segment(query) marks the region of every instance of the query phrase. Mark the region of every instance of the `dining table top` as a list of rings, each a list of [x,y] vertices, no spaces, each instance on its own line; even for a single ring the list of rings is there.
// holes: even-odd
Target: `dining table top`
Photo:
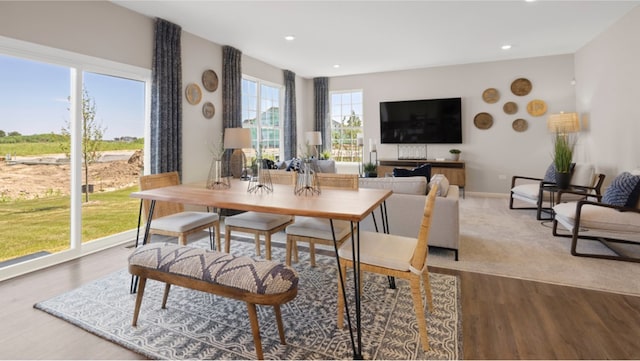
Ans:
[[[363,188],[356,190],[322,188],[320,194],[295,195],[293,185],[273,184],[273,191],[268,192],[263,190],[255,192],[248,192],[248,182],[233,178],[230,182],[231,187],[226,189],[207,189],[204,182],[189,183],[134,192],[130,196],[144,200],[175,202],[192,205],[204,206],[216,208],[290,215],[315,217],[356,222],[361,221],[380,205],[392,194],[392,190]]]

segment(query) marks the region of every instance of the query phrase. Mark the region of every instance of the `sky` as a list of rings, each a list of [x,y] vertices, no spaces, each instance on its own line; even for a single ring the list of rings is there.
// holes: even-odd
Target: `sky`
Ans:
[[[16,131],[24,135],[47,133],[59,133],[69,120],[70,69],[66,67],[0,55],[0,129],[7,133]],[[89,96],[95,100],[96,110],[95,118],[105,130],[103,139],[108,140],[123,136],[144,137],[144,82],[137,81],[93,73],[84,72],[84,85],[89,92]]]

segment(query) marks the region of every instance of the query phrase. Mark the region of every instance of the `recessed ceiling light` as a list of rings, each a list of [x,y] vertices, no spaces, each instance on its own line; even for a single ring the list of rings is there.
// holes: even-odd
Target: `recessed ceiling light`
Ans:
[[[339,64],[335,64],[334,63],[333,68],[340,68],[340,65]]]
[[[286,39],[284,40],[291,41],[295,40],[295,36],[291,35],[288,35],[284,37]]]
[[[512,48],[513,47],[509,44],[504,44],[506,45],[502,45],[501,48],[503,50],[508,50]]]

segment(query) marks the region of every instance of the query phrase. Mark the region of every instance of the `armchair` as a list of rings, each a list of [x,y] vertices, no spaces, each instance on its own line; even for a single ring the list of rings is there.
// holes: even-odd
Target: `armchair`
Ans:
[[[597,196],[595,201],[584,199],[578,201],[559,203],[554,207],[553,236],[571,237],[571,255],[636,262],[640,262],[640,258],[627,253],[619,244],[631,244],[640,245],[640,171],[637,176],[626,172],[615,178],[611,185],[605,192],[604,196]],[[578,240],[597,240],[610,249],[614,253],[602,254],[586,253],[578,250]],[[558,224],[570,232],[569,234],[558,232]],[[628,195],[620,201],[620,189]],[[624,183],[626,179],[631,179],[632,183],[620,184]],[[558,196],[563,197],[562,192]]]
[[[558,202],[554,202],[553,193],[549,191],[555,184],[555,169],[552,164],[547,171],[544,178],[539,178],[523,176],[512,176],[510,196],[509,209],[521,209],[536,210],[536,220],[553,220],[551,214],[553,205]],[[593,166],[589,164],[584,164],[576,163],[572,172],[570,188],[577,192],[565,194],[565,200],[578,200],[586,195],[595,196],[601,195],[601,188],[606,175],[602,174],[596,174]],[[518,207],[514,206],[514,200],[521,201],[535,206]],[[550,217],[546,218],[542,218],[542,212],[550,213]]]

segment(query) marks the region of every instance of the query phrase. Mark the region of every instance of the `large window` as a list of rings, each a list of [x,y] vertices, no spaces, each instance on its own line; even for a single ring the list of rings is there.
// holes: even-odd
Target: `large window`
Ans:
[[[359,148],[357,142],[358,135],[363,134],[363,97],[361,89],[352,91],[338,91],[330,93],[331,111],[331,134],[332,144],[331,148],[332,156],[336,161],[351,162],[362,162],[361,150]]]
[[[262,157],[276,161],[280,159],[280,148],[282,131],[280,119],[281,109],[281,86],[267,83],[260,80],[247,77],[243,77],[242,82],[242,127],[251,129],[253,149],[248,156],[255,159],[259,151]]]
[[[0,152],[3,180],[0,190],[0,259],[0,280],[56,263],[115,244],[131,240],[137,223],[138,203],[128,195],[137,189],[137,179],[142,172],[145,134],[148,130],[150,75],[149,70],[5,38],[0,38]]]

